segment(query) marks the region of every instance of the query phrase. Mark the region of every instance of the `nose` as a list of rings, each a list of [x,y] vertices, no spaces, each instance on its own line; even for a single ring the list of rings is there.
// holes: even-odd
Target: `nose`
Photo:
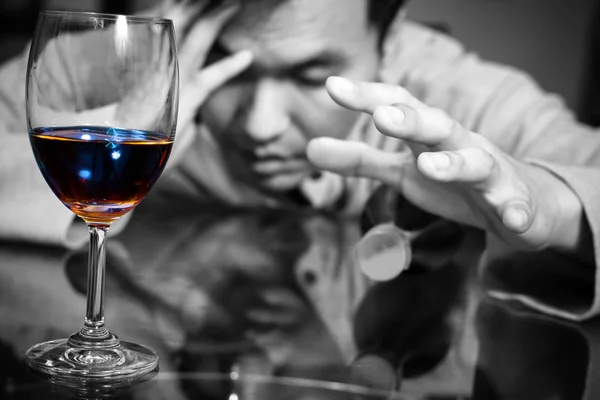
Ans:
[[[249,100],[244,109],[242,115],[242,127],[249,139],[255,144],[263,144],[271,142],[279,137],[288,129],[290,122],[290,118],[286,108],[286,103],[285,88],[283,84],[272,78],[262,78],[253,85]]]

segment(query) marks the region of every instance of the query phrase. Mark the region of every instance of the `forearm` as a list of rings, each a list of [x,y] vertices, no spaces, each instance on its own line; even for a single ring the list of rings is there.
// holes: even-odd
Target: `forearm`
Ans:
[[[495,86],[487,88],[489,95],[484,102],[474,102],[471,107],[477,116],[471,129],[482,134],[502,150],[518,159],[535,159],[575,166],[600,166],[600,131],[577,121],[573,114],[559,97],[542,90],[532,78],[518,70],[498,65],[491,67],[477,69],[474,62],[473,73],[479,72],[484,75],[497,73],[505,77]],[[464,103],[472,97],[467,95]]]

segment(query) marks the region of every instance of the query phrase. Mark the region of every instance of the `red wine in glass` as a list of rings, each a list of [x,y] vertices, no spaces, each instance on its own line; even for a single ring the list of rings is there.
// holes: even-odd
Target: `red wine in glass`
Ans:
[[[166,164],[173,145],[166,134],[113,128],[81,126],[72,127],[38,128],[31,130],[30,139],[37,163],[46,181],[55,194],[69,209],[89,223],[102,223],[108,220],[115,220],[129,211],[142,200],[159,177]]]

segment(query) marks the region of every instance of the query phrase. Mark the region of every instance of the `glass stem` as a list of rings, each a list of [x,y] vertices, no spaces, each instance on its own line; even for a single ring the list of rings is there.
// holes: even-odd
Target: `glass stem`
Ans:
[[[116,344],[117,340],[105,327],[104,314],[104,296],[105,276],[106,254],[106,236],[109,226],[104,224],[89,224],[89,230],[90,234],[88,262],[87,291],[87,304],[85,321],[82,329],[76,334],[71,337],[71,341],[76,342],[80,345],[85,344],[95,346],[112,346]]]
[[[107,228],[100,226],[89,226],[90,238],[89,243],[87,289],[87,306],[84,327],[88,332],[86,333],[95,337],[109,334],[104,325],[104,290],[105,276],[106,254],[106,238]]]

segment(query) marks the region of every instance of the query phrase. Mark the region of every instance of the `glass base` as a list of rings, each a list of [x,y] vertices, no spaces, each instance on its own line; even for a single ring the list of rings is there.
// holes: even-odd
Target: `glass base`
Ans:
[[[47,375],[35,370],[30,370],[31,374],[42,382],[46,382],[50,384],[48,388],[50,392],[56,394],[62,399],[63,397],[70,398],[96,400],[102,399],[129,398],[135,393],[134,398],[140,397],[141,394],[146,393],[154,387],[157,382],[152,379],[158,375],[158,366],[155,370],[145,373],[141,373],[126,379],[122,379],[114,381],[108,378],[93,378],[63,377]],[[37,386],[40,388],[46,386]],[[141,398],[145,398],[142,394]]]
[[[87,344],[79,343],[78,339],[80,334],[76,333],[69,338],[50,341],[38,344],[29,349],[26,354],[26,362],[33,369],[46,375],[58,378],[62,381],[73,379],[83,379],[87,382],[109,382],[116,383],[121,380],[131,382],[137,376],[144,375],[155,370],[158,366],[159,357],[156,353],[149,349],[140,345],[124,341],[120,341],[112,334],[110,339],[97,344],[91,343]]]

